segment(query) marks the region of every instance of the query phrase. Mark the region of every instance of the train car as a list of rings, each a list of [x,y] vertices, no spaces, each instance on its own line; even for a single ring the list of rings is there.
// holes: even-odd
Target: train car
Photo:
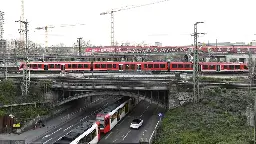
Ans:
[[[123,97],[117,101],[113,104],[107,107],[96,115],[96,120],[100,122],[100,132],[107,133],[121,120],[133,109],[136,104],[135,98],[125,97]]]
[[[58,72],[62,71],[71,72],[81,71],[86,72],[93,71],[97,72],[98,71],[107,71],[111,72],[122,71],[140,71],[163,72],[193,72],[193,63],[191,62],[74,62],[70,61],[68,62],[29,62],[28,65],[28,69],[31,71],[36,72],[40,71],[47,72]],[[248,69],[247,64],[243,63],[220,62],[219,62],[200,62],[199,65],[199,71],[208,73],[211,72],[218,72],[216,73],[225,72],[248,72]],[[22,71],[26,64],[22,63],[21,62],[19,69],[21,71]]]
[[[66,143],[75,144],[84,143],[93,144],[97,144],[99,142],[100,138],[99,122],[95,121],[86,121],[63,137],[54,144],[68,144]]]

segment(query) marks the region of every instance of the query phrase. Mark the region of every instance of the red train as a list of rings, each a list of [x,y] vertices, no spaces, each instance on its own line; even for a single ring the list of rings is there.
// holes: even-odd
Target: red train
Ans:
[[[69,72],[76,71],[131,71],[142,71],[165,72],[192,72],[193,70],[193,63],[189,62],[73,62],[69,61],[71,62],[29,62],[28,65],[28,69],[31,71],[57,71],[55,72],[65,71]],[[247,64],[241,63],[219,62],[200,62],[199,65],[199,71],[206,72],[248,72],[248,69]],[[19,67],[19,70],[23,70],[25,64],[21,63]]]

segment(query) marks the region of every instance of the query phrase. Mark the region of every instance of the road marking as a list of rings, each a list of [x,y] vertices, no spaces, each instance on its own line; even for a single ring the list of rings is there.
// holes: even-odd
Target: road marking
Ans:
[[[43,138],[43,139],[49,137],[51,135],[47,134],[49,135],[45,135]]]
[[[148,105],[146,109],[150,108],[149,107]]]
[[[126,138],[131,131],[130,129],[127,134],[124,136],[123,140]]]
[[[115,142],[119,139],[117,139],[112,142]]]
[[[51,137],[50,139],[44,142],[43,144],[44,144],[50,141],[51,140],[53,139]]]
[[[71,128],[73,125],[72,125],[67,128],[63,130],[65,131]]]
[[[61,137],[56,140],[58,141],[63,137]]]
[[[104,138],[106,139],[113,133],[111,132]]]
[[[59,128],[59,129],[50,134],[49,136],[54,134],[63,128]]]

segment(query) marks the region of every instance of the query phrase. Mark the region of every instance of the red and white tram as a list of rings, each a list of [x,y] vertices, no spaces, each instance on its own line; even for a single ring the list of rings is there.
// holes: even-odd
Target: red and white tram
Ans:
[[[75,144],[84,144],[82,143],[94,144],[98,143],[98,142],[100,139],[100,133],[99,126],[99,122],[95,121],[88,121],[83,123],[75,129],[70,132],[66,135],[56,142],[54,143],[57,144],[62,144],[66,143]]]
[[[50,72],[57,71],[55,72],[66,71],[85,71],[83,72],[90,71],[142,71],[165,72],[192,72],[193,70],[193,63],[191,62],[75,62],[69,61],[71,62],[29,62],[28,64],[28,68],[29,70],[34,72],[38,71],[45,71]],[[248,72],[248,69],[247,64],[243,63],[218,62],[217,62],[200,62],[199,65],[199,71],[204,72]],[[26,64],[22,63],[21,63],[18,69],[22,71]]]
[[[96,120],[100,122],[100,131],[104,133],[107,133],[121,120],[133,109],[136,104],[135,98],[127,97],[122,97],[122,98],[114,103],[114,104],[107,107],[96,115]]]

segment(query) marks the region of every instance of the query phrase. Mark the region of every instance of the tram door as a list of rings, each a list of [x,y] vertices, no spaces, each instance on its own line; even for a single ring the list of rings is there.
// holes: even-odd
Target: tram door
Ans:
[[[119,71],[123,71],[123,64],[119,64]]]
[[[61,66],[61,70],[64,71],[65,69],[65,64],[62,64]]]
[[[220,65],[216,65],[217,66],[217,70],[219,73],[220,69]]]
[[[137,64],[137,71],[141,71],[141,64]]]

